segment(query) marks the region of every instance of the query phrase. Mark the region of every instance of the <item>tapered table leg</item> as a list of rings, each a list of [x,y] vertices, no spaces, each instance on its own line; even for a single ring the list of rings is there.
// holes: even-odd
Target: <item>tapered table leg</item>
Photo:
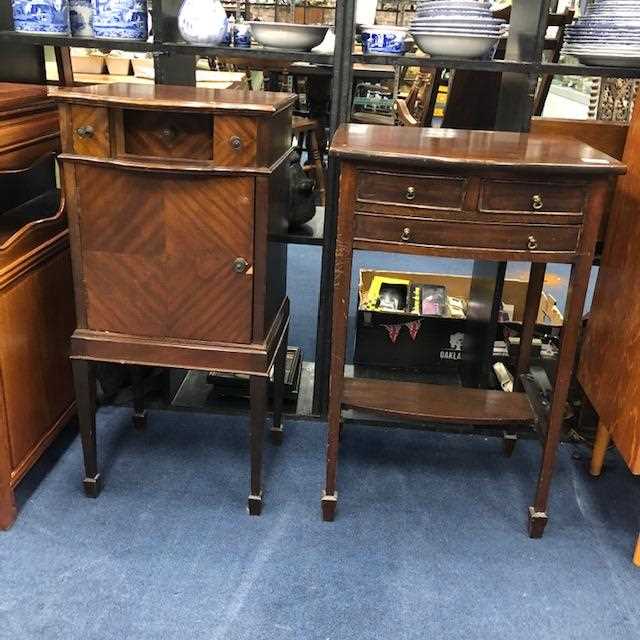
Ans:
[[[611,439],[610,434],[605,425],[599,421],[596,436],[596,440],[594,445],[590,467],[590,474],[595,477],[599,476],[601,474],[605,458]]]
[[[98,496],[101,490],[101,478],[98,471],[96,433],[96,389],[95,364],[90,361],[73,359],[72,363],[80,432],[83,451],[85,475],[83,482],[86,495],[94,498]]]
[[[283,441],[284,429],[283,411],[285,382],[286,364],[288,337],[288,326],[284,333],[278,353],[276,356],[274,368],[274,389],[273,412],[273,423],[270,430],[270,435],[272,443],[279,446]]]
[[[262,460],[264,429],[264,425],[266,414],[268,377],[264,376],[250,376],[250,442],[251,476],[250,482],[251,490],[248,500],[249,515],[257,516],[261,514],[262,504]]]
[[[146,368],[138,365],[134,365],[131,370],[132,378],[132,384],[134,411],[132,419],[134,426],[136,430],[144,430],[147,425],[147,413],[145,409],[145,374]]]

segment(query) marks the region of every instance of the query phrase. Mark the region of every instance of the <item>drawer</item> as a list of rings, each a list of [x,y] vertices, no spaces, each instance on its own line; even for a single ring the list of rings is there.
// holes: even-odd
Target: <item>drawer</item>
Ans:
[[[142,110],[122,110],[122,123],[124,142],[124,152],[129,155],[178,159],[211,160],[213,156],[213,117],[209,114],[184,113]]]
[[[101,107],[97,108],[72,104],[71,108],[72,130],[73,152],[79,155],[103,158],[109,157],[110,153],[109,121],[107,108]]]
[[[393,207],[445,209],[461,211],[467,188],[467,179],[463,177],[457,177],[433,175],[416,175],[401,173],[375,172],[363,171],[359,173],[356,198],[359,203],[368,203],[367,209],[372,209],[371,205],[383,205],[382,210],[389,205]]]
[[[582,211],[587,191],[585,185],[536,181],[527,182],[490,180],[481,182],[479,210],[483,212],[533,212],[539,214],[552,213],[573,214],[579,215]]]
[[[581,227],[574,225],[529,225],[456,222],[419,220],[381,215],[356,214],[354,239],[406,244],[411,245],[487,249],[530,252],[574,252],[577,247]]]

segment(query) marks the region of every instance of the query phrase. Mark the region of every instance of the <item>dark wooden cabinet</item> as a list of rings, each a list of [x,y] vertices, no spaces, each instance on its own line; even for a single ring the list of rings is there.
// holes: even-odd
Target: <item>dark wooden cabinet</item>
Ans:
[[[396,128],[368,125],[340,126],[332,142],[331,153],[341,161],[330,386],[326,487],[322,503],[324,520],[333,520],[337,504],[337,462],[343,409],[354,409],[400,420],[537,429],[544,445],[536,496],[529,510],[529,530],[531,537],[541,537],[548,518],[547,509],[550,486],[596,240],[609,189],[610,176],[625,172],[624,164],[576,140],[559,136],[476,131]],[[531,262],[531,268],[514,393],[475,388],[462,388],[358,378],[344,378],[344,365],[353,250],[365,250],[483,260]],[[545,264],[553,261],[572,265],[554,394],[547,404],[528,375],[531,345],[545,273]]]
[[[113,85],[51,91],[59,103],[62,126],[64,178],[69,208],[78,326],[71,339],[85,458],[85,489],[90,496],[99,494],[100,478],[96,460],[93,379],[93,363],[98,361],[247,373],[251,378],[251,473],[250,513],[259,514],[261,507],[261,446],[268,376],[275,365],[276,392],[273,438],[281,438],[282,392],[289,314],[286,292],[286,246],[269,239],[286,229],[288,188],[286,168],[291,149],[291,111],[295,95],[211,90],[185,87]]]

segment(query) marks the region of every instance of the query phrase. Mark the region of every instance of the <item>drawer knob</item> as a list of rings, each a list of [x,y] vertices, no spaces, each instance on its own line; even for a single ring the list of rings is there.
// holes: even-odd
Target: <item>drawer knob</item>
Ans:
[[[247,260],[241,257],[239,257],[233,260],[233,271],[237,273],[241,274],[246,272],[249,266]]]
[[[411,235],[411,231],[409,227],[405,227],[402,232],[401,237],[402,241],[407,241],[410,239]]]
[[[528,241],[527,246],[529,250],[533,250],[537,249],[538,245],[538,243],[535,237],[536,236],[531,235],[528,237]]]
[[[84,139],[88,138],[92,138],[94,134],[94,129],[90,124],[85,126],[77,127],[76,132],[79,137]]]
[[[410,201],[414,200],[416,196],[416,191],[415,187],[411,186],[407,188],[406,195],[406,199]]]
[[[232,136],[234,137],[231,137],[229,142],[232,149],[236,151],[237,151],[241,150],[242,146],[242,142],[241,138],[237,136]]]
[[[172,142],[176,139],[177,135],[177,131],[174,128],[168,127],[161,129],[161,134],[163,138],[164,139],[168,142]]]
[[[538,211],[542,209],[544,205],[543,197],[541,195],[537,194],[532,197],[532,206],[534,210]]]

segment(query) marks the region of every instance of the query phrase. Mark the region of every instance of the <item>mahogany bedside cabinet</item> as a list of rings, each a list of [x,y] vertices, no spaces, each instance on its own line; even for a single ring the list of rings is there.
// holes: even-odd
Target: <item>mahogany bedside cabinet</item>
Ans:
[[[341,162],[332,341],[326,487],[322,502],[324,520],[333,520],[337,503],[337,462],[342,408],[375,413],[396,421],[535,429],[543,442],[543,453],[535,498],[529,509],[529,534],[540,538],[548,519],[547,508],[551,480],[581,324],[583,307],[600,223],[610,189],[610,177],[625,172],[625,164],[569,137],[498,132],[409,128],[354,124],[340,127],[332,141],[331,151]],[[501,261],[525,261],[531,263],[514,394],[490,389],[467,388],[361,378],[344,378],[344,365],[353,250]],[[547,262],[572,265],[554,392],[548,403],[529,375],[532,341]]]
[[[94,362],[105,361],[143,366],[224,371],[250,375],[250,447],[251,469],[249,513],[259,516],[262,502],[261,467],[268,378],[274,367],[275,389],[273,439],[278,442],[282,434],[282,408],[289,311],[286,295],[286,246],[269,238],[286,230],[288,189],[287,166],[292,149],[291,117],[294,94],[123,84],[50,90],[60,109],[64,185],[68,201],[77,320],[71,347],[85,466],[84,490],[95,498],[102,488],[96,452]],[[138,397],[135,410],[140,423],[144,414]]]

